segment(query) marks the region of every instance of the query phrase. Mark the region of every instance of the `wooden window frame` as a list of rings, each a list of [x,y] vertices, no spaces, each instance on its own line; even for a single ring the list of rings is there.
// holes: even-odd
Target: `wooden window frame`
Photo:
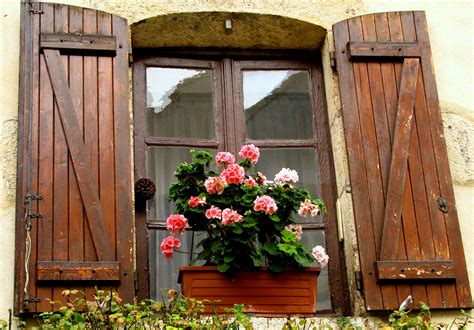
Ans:
[[[300,148],[305,147],[314,148],[317,155],[318,175],[321,197],[332,212],[328,212],[320,223],[312,222],[303,224],[306,230],[324,230],[326,235],[326,247],[332,259],[329,265],[329,280],[332,309],[319,311],[316,314],[348,315],[351,311],[344,258],[343,247],[337,236],[336,205],[337,193],[331,142],[326,104],[322,66],[319,52],[253,50],[187,49],[165,49],[143,50],[134,50],[133,74],[134,142],[135,164],[135,181],[146,176],[146,148],[151,145],[166,146],[177,146],[184,145],[199,148],[209,147],[236,152],[238,147],[245,143],[253,143],[259,147],[272,148]],[[163,138],[147,138],[147,130],[146,117],[142,109],[146,108],[146,68],[155,66],[166,67],[176,66],[192,68],[207,68],[202,65],[203,61],[208,61],[208,68],[214,68],[219,82],[228,85],[238,86],[242,84],[241,75],[230,74],[234,69],[243,70],[303,69],[309,71],[311,99],[313,106],[313,123],[314,135],[312,139],[298,140],[248,140],[244,134],[228,133],[229,138],[224,138],[225,119],[237,122],[235,126],[240,133],[245,132],[245,120],[242,109],[237,108],[241,102],[242,93],[234,93],[233,99],[219,95],[215,96],[214,106],[220,107],[224,110],[216,113],[216,133],[214,141],[198,139]],[[163,229],[164,225],[159,221],[147,221],[146,205],[136,201],[137,268],[138,278],[138,298],[145,298],[149,296],[149,285],[150,277],[148,243],[148,230]],[[211,65],[215,62],[220,62],[222,67]],[[234,114],[239,114],[234,118]]]

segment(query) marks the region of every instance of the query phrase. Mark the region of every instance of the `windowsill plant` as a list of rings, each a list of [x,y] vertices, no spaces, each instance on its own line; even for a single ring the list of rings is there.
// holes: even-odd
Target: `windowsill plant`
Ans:
[[[240,270],[266,265],[272,272],[280,272],[290,268],[309,267],[316,259],[323,268],[329,259],[323,247],[317,246],[311,250],[301,242],[302,227],[296,224],[292,216],[296,212],[302,217],[315,216],[326,209],[321,199],[313,199],[307,190],[295,186],[299,176],[296,171],[284,168],[276,175],[273,181],[268,181],[263,173],[255,171],[254,167],[257,163],[260,155],[259,149],[253,145],[244,145],[239,152],[241,160],[237,162],[235,156],[228,152],[219,152],[214,159],[211,153],[204,151],[192,151],[192,163],[180,163],[175,173],[177,180],[170,188],[169,198],[176,203],[176,213],[169,216],[166,222],[167,228],[171,234],[161,242],[161,252],[170,260],[174,252],[179,250],[181,244],[178,237],[188,228],[207,231],[207,237],[197,244],[202,249],[195,259],[205,261],[205,265],[216,265],[219,271],[232,274]],[[214,161],[218,168],[218,172],[209,169]]]

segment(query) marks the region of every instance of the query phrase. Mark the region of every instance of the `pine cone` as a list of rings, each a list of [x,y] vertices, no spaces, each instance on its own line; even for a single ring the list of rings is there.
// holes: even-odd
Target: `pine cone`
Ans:
[[[156,187],[154,183],[151,179],[147,178],[140,178],[135,184],[135,195],[136,199],[147,200],[151,199],[155,195],[156,189]]]

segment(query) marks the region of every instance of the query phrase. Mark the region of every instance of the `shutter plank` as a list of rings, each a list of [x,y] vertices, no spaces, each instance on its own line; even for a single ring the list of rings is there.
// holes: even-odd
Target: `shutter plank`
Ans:
[[[337,50],[336,55],[341,93],[341,99],[343,106],[344,121],[352,123],[352,125],[344,125],[344,128],[347,144],[351,146],[347,150],[349,162],[353,164],[350,169],[351,182],[358,182],[358,184],[352,186],[353,191],[352,198],[354,206],[354,212],[357,218],[361,218],[370,219],[369,198],[366,173],[363,159],[362,140],[359,123],[359,116],[357,112],[349,109],[350,105],[357,105],[357,96],[355,90],[355,81],[353,69],[349,63],[345,48],[346,44],[350,40],[348,22],[345,21],[333,26],[334,38]],[[381,309],[383,306],[382,295],[380,289],[375,280],[375,269],[372,262],[376,260],[376,249],[374,239],[367,239],[365,244],[360,243],[360,238],[358,235],[359,247],[359,252],[368,258],[360,258],[361,268],[363,275],[363,281],[365,290],[370,297],[368,304],[371,309]],[[371,221],[365,221],[356,223],[358,232],[373,233],[373,226]]]
[[[400,57],[404,58],[411,57],[420,57],[421,52],[420,48],[418,44],[402,43],[387,43],[385,44],[377,42],[348,42],[348,48],[349,56],[353,59],[361,57]],[[362,16],[362,20],[366,20],[369,15]]]
[[[80,133],[80,128],[74,113],[69,109],[74,109],[74,105],[67,87],[67,81],[59,51],[45,49],[44,52],[46,61],[48,64],[48,71],[51,77],[51,81],[56,96],[56,100],[64,129],[67,142],[72,158],[81,195],[87,215],[88,213],[89,226],[92,232],[93,240],[99,260],[113,260],[113,249],[108,228],[105,226],[103,213],[100,199],[91,179],[92,175],[90,169],[89,164]]]
[[[38,273],[37,280],[46,282],[53,281],[65,281],[69,282],[74,281],[101,281],[108,282],[120,280],[120,271],[119,262],[90,262],[68,261],[39,261],[37,264],[37,271]]]
[[[87,120],[84,121],[84,136],[85,146],[92,174],[91,180],[96,187],[99,186],[98,163],[99,165],[98,156],[99,152],[98,145],[98,102],[97,98],[98,82],[97,72],[98,68],[97,63],[98,61],[96,56],[84,56],[84,116]],[[87,214],[83,214],[85,223],[84,230],[84,260],[97,260],[97,256],[93,244],[91,231],[88,225],[88,221]],[[91,34],[97,32],[97,18],[96,11],[83,8],[83,17],[84,33]]]
[[[429,279],[432,280],[455,280],[454,263],[451,261],[445,261],[435,260],[430,262],[428,261],[377,261],[377,267],[379,280],[408,280],[406,279],[417,280]],[[424,301],[422,298],[416,297],[417,301]]]
[[[422,66],[425,87],[429,92],[426,96],[427,108],[429,112],[430,120],[435,121],[430,126],[434,144],[434,150],[441,192],[448,202],[448,207],[452,210],[444,215],[445,219],[446,229],[452,254],[451,257],[455,264],[456,278],[457,280],[455,289],[456,291],[457,307],[471,307],[472,303],[468,277],[466,270],[466,264],[462,241],[455,203],[452,181],[450,174],[441,116],[439,105],[435,78],[433,69],[431,65]],[[426,20],[424,12],[414,12],[414,19],[419,42],[422,46],[422,61],[425,63],[431,63],[431,51]]]
[[[56,33],[46,33],[40,35],[40,48],[45,49],[57,49],[61,50],[61,53],[77,53],[84,54],[86,53],[105,56],[116,56],[116,40],[115,36],[106,36],[88,35],[78,34]],[[74,9],[71,7],[72,10],[82,10],[80,9]]]
[[[130,133],[129,135],[130,127],[128,100],[128,72],[122,68],[128,68],[128,48],[119,42],[117,56],[113,59],[114,63],[113,78],[114,76],[114,102],[115,106],[114,117],[115,160],[117,169],[115,173],[116,197],[116,213],[128,219],[132,219],[132,210],[131,205],[132,193],[129,187],[132,181],[131,175],[132,171],[130,159],[131,148]],[[126,300],[130,301],[135,297],[133,272],[134,266],[134,257],[133,250],[129,248],[133,240],[133,221],[124,221],[117,229],[117,258],[120,262],[122,272],[120,277],[121,281],[121,288],[120,293],[122,298]],[[128,39],[128,31],[126,22],[124,19],[114,16],[112,19],[113,28],[117,38],[123,42]]]
[[[380,260],[395,260],[398,249],[398,241],[391,238],[398,237],[401,226],[401,213],[407,172],[409,143],[411,139],[411,132],[413,120],[413,112],[417,82],[419,62],[419,59],[404,59],[403,67],[395,128],[387,196],[387,203],[385,211]]]
[[[54,144],[54,137],[53,133],[54,121],[53,114],[54,104],[53,91],[49,77],[44,55],[40,55],[39,92],[39,128],[38,139],[41,143],[38,148],[38,191],[43,196],[43,200],[39,203],[38,212],[42,214],[42,219],[38,222],[37,240],[38,238],[37,254],[37,258],[41,260],[53,260],[53,202],[54,198],[52,177],[54,177],[53,166],[54,152],[53,148]],[[41,22],[37,22],[41,27],[41,32],[54,32],[54,7],[42,5],[42,9],[44,13],[41,17]],[[51,310],[53,306],[43,297],[52,297],[52,289],[37,287],[36,297],[42,297],[42,301],[35,306],[37,310]]]

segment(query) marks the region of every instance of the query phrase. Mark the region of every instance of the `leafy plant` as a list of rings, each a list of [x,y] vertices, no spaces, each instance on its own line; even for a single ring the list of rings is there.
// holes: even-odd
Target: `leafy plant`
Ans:
[[[191,298],[184,297],[174,290],[168,290],[166,294],[162,294],[163,301],[144,300],[135,304],[123,303],[117,292],[96,289],[95,293],[91,297],[77,290],[64,290],[63,295],[68,301],[64,304],[57,302],[51,302],[58,310],[54,312],[44,312],[38,315],[40,329],[141,329],[145,328],[162,329],[239,329],[241,326],[246,329],[250,329],[251,325],[249,317],[243,313],[243,306],[237,304],[235,308],[226,309],[226,313],[220,315],[213,313],[208,317],[204,317],[205,304],[213,303],[209,301],[201,301]]]
[[[170,215],[167,220],[167,228],[174,236],[167,236],[161,244],[161,251],[167,258],[171,258],[174,251],[179,251],[180,243],[178,238],[190,225],[197,230],[206,230],[208,235],[197,245],[203,248],[194,260],[204,260],[207,265],[216,265],[219,271],[232,273],[244,268],[267,265],[273,272],[280,272],[289,267],[308,267],[317,259],[323,267],[327,264],[328,258],[323,248],[319,246],[312,251],[301,242],[301,227],[295,223],[292,215],[296,212],[302,216],[315,216],[326,207],[320,199],[312,199],[308,190],[293,185],[299,180],[296,171],[284,168],[276,175],[274,181],[268,181],[262,173],[255,171],[254,166],[258,161],[259,149],[252,145],[244,145],[239,154],[243,158],[237,163],[233,154],[226,152],[219,152],[215,157],[218,173],[209,169],[214,161],[213,156],[205,151],[192,151],[192,163],[181,163],[174,173],[178,181],[171,185],[169,193],[170,199],[176,203],[176,214]]]

